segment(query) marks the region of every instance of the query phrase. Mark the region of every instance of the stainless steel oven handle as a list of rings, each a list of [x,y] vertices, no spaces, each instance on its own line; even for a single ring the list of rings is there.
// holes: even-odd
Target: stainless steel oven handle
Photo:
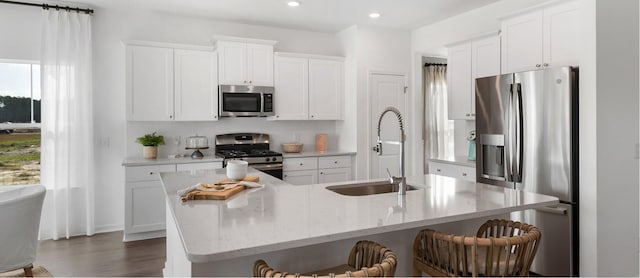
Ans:
[[[275,164],[258,164],[248,165],[251,167],[255,169],[256,170],[279,170],[283,168],[283,164],[282,163],[279,163]]]
[[[265,111],[264,110],[265,103],[265,100],[264,93],[260,92],[261,103],[260,112],[262,115]]]

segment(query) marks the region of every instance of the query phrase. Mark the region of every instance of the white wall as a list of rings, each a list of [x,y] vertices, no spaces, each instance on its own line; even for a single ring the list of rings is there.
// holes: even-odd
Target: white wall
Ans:
[[[639,130],[639,86],[638,82],[639,42],[639,2],[635,0],[617,0],[613,1],[596,1],[597,94],[596,98],[597,154],[597,237],[598,259],[597,276],[638,276],[639,258],[638,254],[639,198],[639,187],[640,181],[638,173],[639,164],[635,153]]]
[[[347,76],[356,78],[355,84],[347,82],[346,107],[346,111],[351,118],[338,126],[338,134],[350,134],[345,138],[351,142],[346,144],[357,146],[356,166],[354,171],[356,179],[368,178],[369,174],[369,162],[371,158],[371,147],[373,143],[369,137],[370,128],[377,119],[371,119],[368,104],[369,84],[369,72],[373,71],[406,74],[409,79],[410,71],[410,51],[411,41],[410,32],[406,30],[353,26],[339,33],[345,52],[350,53],[355,53],[355,60],[350,60],[354,57],[348,57],[347,64]],[[416,130],[406,130],[407,134],[413,134]],[[412,119],[405,119],[408,127]],[[410,146],[405,153],[411,154]],[[408,171],[409,176],[412,171]]]
[[[0,4],[0,36],[2,39],[2,43],[0,43],[0,59],[39,60],[40,55],[41,27],[40,14],[41,16],[41,10],[37,8],[16,5]]]
[[[137,156],[141,151],[133,139],[147,132],[158,131],[170,137],[181,135],[183,144],[179,146],[167,145],[161,148],[161,155],[172,153],[184,146],[184,137],[198,133],[211,138],[216,134],[231,132],[264,132],[272,135],[275,149],[279,149],[279,144],[293,139],[290,130],[295,130],[305,144],[305,149],[313,147],[315,134],[320,132],[330,134],[330,145],[336,150],[339,139],[336,132],[336,122],[329,121],[307,122],[268,122],[264,119],[224,119],[218,122],[204,123],[127,123],[125,119],[125,52],[121,40],[147,40],[187,44],[210,45],[213,35],[223,35],[277,40],[276,51],[283,51],[342,56],[342,49],[336,34],[303,31],[218,21],[209,19],[161,14],[96,9],[93,18],[94,114],[96,145],[96,169],[95,210],[96,228],[97,232],[122,229],[124,220],[124,170],[121,164],[125,156]],[[0,15],[0,35],[3,39],[0,45],[0,59],[17,59],[40,60],[40,18],[41,12],[40,8],[1,4]]]
[[[417,90],[422,90],[422,64],[415,61],[423,56],[446,57],[447,53],[445,45],[464,40],[479,34],[500,30],[500,18],[523,9],[540,4],[540,0],[503,0],[446,19],[435,23],[417,28],[412,31],[412,50],[413,63],[412,67],[413,87]],[[466,156],[468,152],[468,143],[466,139],[469,131],[475,129],[475,121],[455,120],[454,152],[456,156]],[[414,118],[419,117],[423,97],[421,91],[414,91],[414,97],[412,101],[413,109],[418,114],[414,114]],[[415,156],[413,165],[420,166],[416,170],[422,169],[421,156]],[[422,143],[417,143],[414,149],[416,153],[423,153]],[[412,129],[418,129],[422,127],[416,122]],[[420,142],[423,138],[415,136],[414,142]]]
[[[580,246],[579,263],[581,276],[638,276],[639,260],[638,256],[639,196],[639,164],[635,154],[635,147],[639,140],[638,54],[638,2],[634,0],[600,1],[591,0],[579,0],[582,10],[580,59],[579,138],[579,153]],[[414,58],[423,55],[446,55],[445,44],[461,40],[476,34],[500,29],[499,17],[540,3],[539,1],[513,0],[505,0],[414,30],[412,34],[412,51]],[[413,74],[417,83],[421,81],[421,68],[414,62]],[[456,134],[465,134],[457,129]]]
[[[96,191],[96,216],[98,228],[121,227],[123,222],[124,170],[120,165],[125,156],[139,156],[141,152],[139,145],[134,142],[135,138],[149,132],[156,131],[171,138],[175,136],[182,136],[182,145],[176,146],[169,144],[160,148],[160,155],[181,151],[184,146],[184,137],[197,134],[208,136],[212,147],[214,143],[212,137],[217,134],[236,132],[263,132],[273,135],[274,149],[279,149],[279,144],[293,139],[290,130],[295,130],[306,145],[305,149],[313,148],[315,133],[327,133],[331,136],[329,143],[336,142],[335,122],[326,121],[314,122],[269,122],[264,119],[255,118],[241,119],[222,119],[218,122],[200,123],[127,123],[125,119],[125,52],[120,40],[144,40],[201,45],[211,45],[211,40],[214,35],[222,35],[277,40],[275,51],[296,52],[329,55],[342,55],[337,37],[333,34],[303,31],[218,21],[201,18],[183,17],[165,14],[131,12],[97,9],[94,16],[93,26],[94,44],[94,83],[96,127],[96,134],[99,144],[96,153],[101,158],[98,165]]]

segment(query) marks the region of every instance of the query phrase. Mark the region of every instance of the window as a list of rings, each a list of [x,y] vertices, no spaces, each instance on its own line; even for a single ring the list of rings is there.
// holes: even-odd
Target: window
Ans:
[[[0,185],[31,184],[38,184],[40,180],[40,141],[41,105],[40,66],[38,62],[13,61],[1,60],[0,65]]]

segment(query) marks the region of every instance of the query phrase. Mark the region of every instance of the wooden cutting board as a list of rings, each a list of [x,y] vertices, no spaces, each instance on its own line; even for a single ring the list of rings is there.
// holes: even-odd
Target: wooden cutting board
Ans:
[[[234,187],[226,190],[220,191],[212,191],[196,190],[189,192],[186,196],[182,198],[182,201],[195,200],[225,200],[238,193],[245,189],[245,185],[238,185]]]

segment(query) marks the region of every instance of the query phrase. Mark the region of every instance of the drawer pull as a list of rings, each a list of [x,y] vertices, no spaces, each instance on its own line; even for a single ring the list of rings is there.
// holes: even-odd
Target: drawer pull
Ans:
[[[298,165],[302,166],[305,164],[301,163]]]
[[[322,175],[325,173],[321,172],[319,173]]]
[[[337,164],[338,162],[339,161],[334,161],[334,164]]]
[[[461,173],[463,174],[461,175],[466,177],[467,175],[467,173]]]
[[[437,169],[437,172],[441,172],[441,169]]]
[[[149,172],[149,175],[153,175],[155,173],[153,172]]]
[[[289,176],[285,174],[284,176],[285,178]]]

